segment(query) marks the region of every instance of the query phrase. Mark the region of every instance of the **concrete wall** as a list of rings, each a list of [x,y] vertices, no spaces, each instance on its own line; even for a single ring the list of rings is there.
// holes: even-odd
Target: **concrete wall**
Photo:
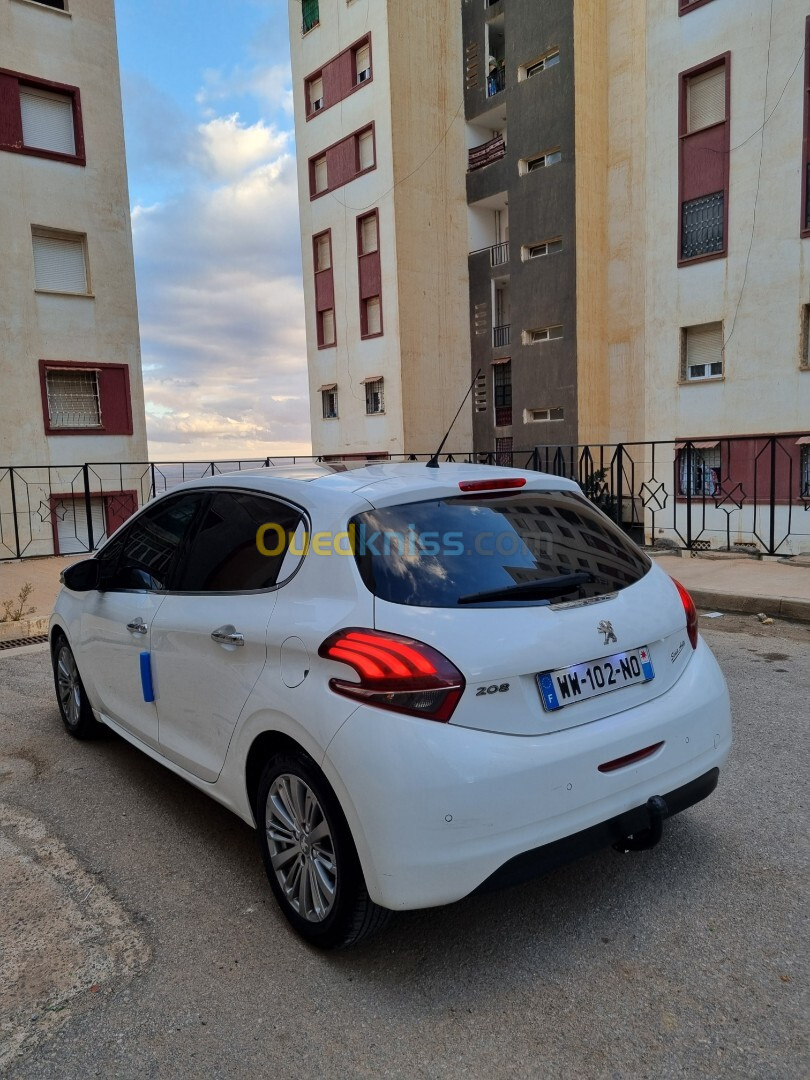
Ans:
[[[10,0],[0,6],[0,68],[80,87],[87,158],[86,167],[0,150],[0,234],[4,243],[0,269],[0,465],[60,464],[66,462],[144,460],[147,454],[134,272],[113,0],[84,0],[69,14],[23,0]],[[38,367],[39,359],[127,364],[129,368],[134,432],[133,436],[45,436]],[[31,230],[32,224],[86,234],[93,297],[44,295],[35,293]]]

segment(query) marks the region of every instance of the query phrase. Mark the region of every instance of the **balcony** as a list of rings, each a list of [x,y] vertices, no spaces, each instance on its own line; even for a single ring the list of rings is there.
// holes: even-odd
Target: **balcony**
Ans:
[[[468,171],[472,172],[485,167],[505,157],[506,145],[503,134],[499,134],[486,142],[468,150]]]
[[[505,89],[505,67],[498,67],[490,71],[487,77],[487,97],[492,97]]]
[[[512,406],[495,406],[495,425],[499,427],[508,426],[512,425]]]
[[[509,346],[511,339],[511,324],[503,324],[505,325],[493,326],[493,348],[499,348]]]
[[[491,267],[503,266],[509,262],[509,242],[503,242],[490,247],[490,263]]]

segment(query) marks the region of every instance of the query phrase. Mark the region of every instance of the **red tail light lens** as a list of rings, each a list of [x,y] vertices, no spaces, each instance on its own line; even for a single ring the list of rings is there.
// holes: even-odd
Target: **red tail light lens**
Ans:
[[[465,678],[446,657],[430,646],[410,638],[379,631],[357,628],[346,628],[331,635],[319,647],[319,656],[351,666],[360,678],[358,682],[332,678],[328,684],[334,692],[376,707],[422,717],[441,722],[449,721],[465,689]]]
[[[687,624],[687,632],[693,650],[697,648],[698,640],[698,616],[694,602],[688,591],[678,581],[673,578],[673,582],[677,589],[681,599],[686,614]]]

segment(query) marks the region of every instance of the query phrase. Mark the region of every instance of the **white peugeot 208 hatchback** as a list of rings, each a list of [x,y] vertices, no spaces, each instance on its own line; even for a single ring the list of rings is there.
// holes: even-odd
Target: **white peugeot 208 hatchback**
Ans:
[[[382,464],[340,473],[327,466],[285,467],[213,478],[185,485],[147,504],[117,531],[96,556],[67,568],[49,632],[61,718],[72,736],[88,738],[104,724],[256,827],[270,883],[283,912],[298,932],[321,948],[350,944],[384,923],[390,911],[447,904],[480,890],[518,882],[601,846],[633,851],[658,841],[664,820],[712,793],[732,742],[729,700],[723,675],[699,633],[693,601],[570,482],[555,476],[475,465]]]

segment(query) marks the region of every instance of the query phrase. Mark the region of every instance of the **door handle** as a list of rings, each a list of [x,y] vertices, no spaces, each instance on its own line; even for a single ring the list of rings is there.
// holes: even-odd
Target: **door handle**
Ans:
[[[145,623],[142,618],[138,617],[126,624],[126,628],[133,633],[145,635],[148,631],[148,624]]]
[[[218,628],[211,632],[211,636],[212,640],[219,644],[241,647],[245,645],[245,639],[243,634],[235,630],[233,626],[229,624]]]

